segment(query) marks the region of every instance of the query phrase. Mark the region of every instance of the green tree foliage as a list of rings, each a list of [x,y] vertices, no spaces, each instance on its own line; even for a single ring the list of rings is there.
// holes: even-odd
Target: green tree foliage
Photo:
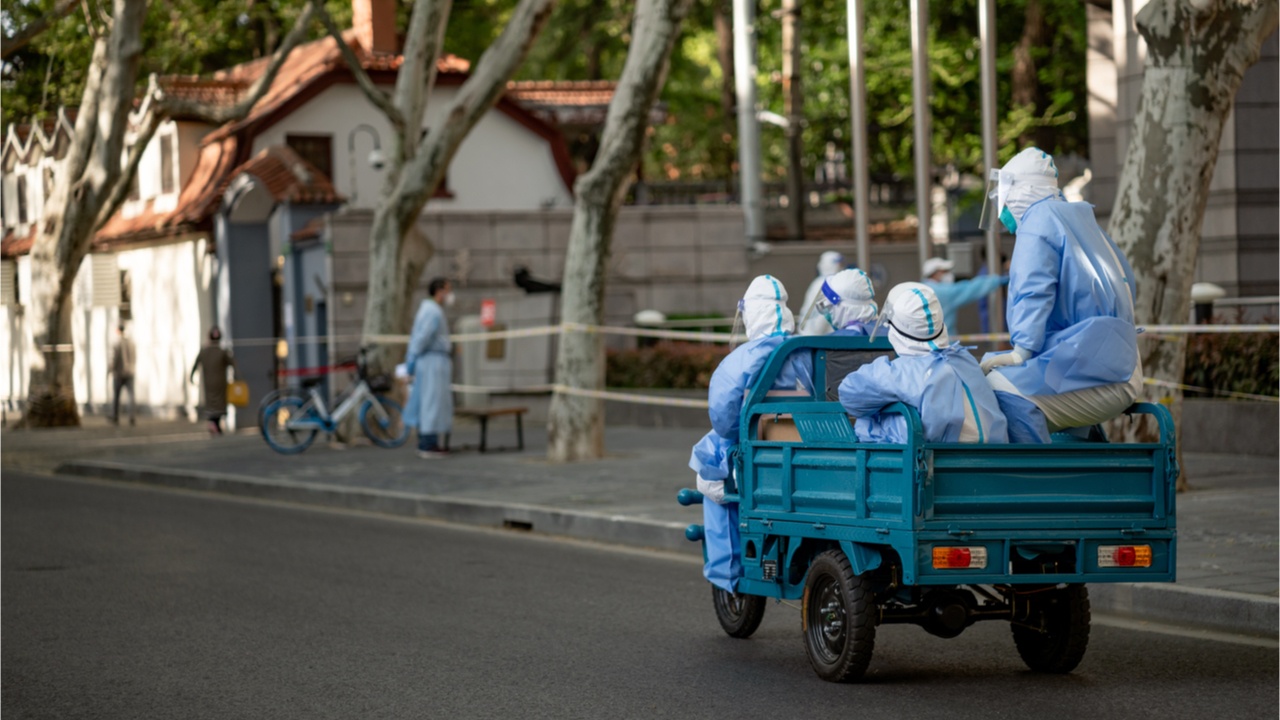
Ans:
[[[717,61],[718,44],[713,21],[717,0],[696,0],[673,56],[662,98],[668,121],[653,128],[642,171],[650,179],[716,179],[730,176],[736,166],[733,109],[722,107],[720,92],[724,71]],[[1015,141],[1033,131],[1036,140],[1050,152],[1087,154],[1084,4],[1076,0],[1040,0],[1050,41],[1032,48],[1040,84],[1037,107],[1011,107],[1010,75],[1014,48],[1023,36],[1026,0],[997,1],[997,63],[1002,161],[1016,150]],[[242,4],[210,0],[171,0],[153,3],[145,29],[147,49],[144,72],[204,74],[263,55],[274,48],[302,5],[302,0],[251,0]],[[934,162],[964,172],[979,171],[981,163],[977,0],[932,0],[930,42]],[[907,8],[900,0],[867,0],[866,49],[871,165],[873,177],[906,179],[913,175],[910,41]],[[618,78],[630,39],[631,3],[624,0],[562,0],[519,74],[520,79],[588,80]],[[805,102],[805,165],[810,176],[830,144],[849,154],[849,82],[845,0],[806,0],[802,5]],[[4,70],[4,123],[53,114],[59,105],[76,103],[92,45],[91,24],[78,9],[13,57]],[[456,0],[450,18],[445,50],[475,62],[496,37],[515,4],[509,0]],[[764,108],[782,113],[780,21],[774,15],[782,0],[758,0],[759,101]],[[786,176],[786,148],[782,130],[768,126],[763,129],[765,172],[768,180]],[[48,9],[53,0],[7,3],[3,12],[7,27],[19,26]],[[350,23],[350,1],[327,0],[326,5],[339,26]]]
[[[144,86],[149,73],[172,74],[205,74],[270,54],[290,28],[306,0],[249,0],[245,2],[225,2],[218,0],[167,0],[151,3],[144,26],[144,59],[138,82]],[[59,106],[73,106],[79,102],[92,52],[94,35],[101,32],[109,20],[110,2],[86,0],[87,12],[81,7],[59,21],[8,60],[3,69],[3,120],[6,124],[55,115]],[[6,3],[2,12],[4,27],[21,27],[50,10],[54,0]],[[339,24],[350,25],[351,3],[345,0],[328,0],[326,5]],[[318,26],[312,30],[315,38],[323,32]]]

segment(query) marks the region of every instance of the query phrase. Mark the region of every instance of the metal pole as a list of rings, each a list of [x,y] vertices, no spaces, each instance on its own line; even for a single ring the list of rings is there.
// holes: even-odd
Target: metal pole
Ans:
[[[912,55],[915,175],[915,186],[918,221],[917,233],[919,262],[921,266],[932,252],[929,230],[931,211],[931,113],[929,103],[929,80],[927,54],[928,0],[911,0],[910,9],[912,25]]]
[[[747,240],[749,245],[765,240],[763,207],[761,203],[762,190],[760,173],[761,157],[759,125],[755,114],[756,98],[755,87],[756,77],[754,16],[755,12],[755,0],[733,0],[734,36],[734,67],[738,120],[740,201],[744,210]]]
[[[995,52],[996,37],[994,0],[979,0],[979,21],[983,160],[984,172],[981,185],[985,193],[990,171],[997,168],[997,126],[996,103]],[[1003,274],[1000,247],[1000,222],[992,221],[986,231],[986,255],[988,272],[993,275]],[[1004,326],[1003,294],[998,288],[990,294],[988,300],[989,332],[1000,332]]]
[[[864,2],[860,0],[847,0],[847,16],[851,78],[851,101],[852,173],[855,214],[855,233],[857,245],[857,263],[859,268],[870,275],[869,232],[869,167],[867,141],[864,52],[863,41],[865,28],[864,15]]]

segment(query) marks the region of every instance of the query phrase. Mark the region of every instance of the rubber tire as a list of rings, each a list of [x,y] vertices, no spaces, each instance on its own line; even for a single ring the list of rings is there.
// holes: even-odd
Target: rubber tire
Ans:
[[[1064,674],[1076,669],[1086,651],[1089,639],[1091,614],[1087,588],[1082,584],[1073,584],[1066,587],[1032,596],[1033,618],[1042,614],[1045,622],[1045,632],[1016,624],[1012,625],[1013,636],[1018,653],[1029,668],[1034,672]]]
[[[257,415],[257,420],[260,427],[262,427],[265,419],[266,410],[274,403],[285,398],[295,398],[302,402],[309,400],[310,396],[306,389],[297,387],[289,386],[289,387],[273,389],[263,397],[258,406]]]
[[[284,397],[270,404],[263,413],[262,422],[260,427],[263,438],[272,449],[282,454],[295,454],[303,452],[311,445],[318,433],[317,429],[293,431],[281,428],[281,434],[275,435],[269,429],[281,421],[278,417],[281,412],[287,410],[292,413],[300,410],[306,403],[295,397]]]
[[[718,621],[725,633],[734,638],[743,639],[748,638],[760,627],[766,607],[766,598],[754,595],[730,593],[713,584],[712,589],[713,603]]]
[[[408,437],[408,429],[403,421],[403,414],[401,406],[395,401],[385,397],[377,396],[377,400],[389,415],[390,425],[386,430],[380,427],[376,415],[370,414],[373,406],[372,401],[367,401],[362,405],[359,416],[359,423],[364,433],[374,444],[384,448],[397,448],[404,444]]]
[[[814,670],[821,679],[833,682],[852,682],[862,677],[869,665],[874,648],[877,608],[874,598],[861,577],[854,574],[846,556],[840,550],[828,550],[814,559],[807,573],[802,605],[803,636],[807,655]],[[831,628],[831,622],[839,620],[839,628]]]

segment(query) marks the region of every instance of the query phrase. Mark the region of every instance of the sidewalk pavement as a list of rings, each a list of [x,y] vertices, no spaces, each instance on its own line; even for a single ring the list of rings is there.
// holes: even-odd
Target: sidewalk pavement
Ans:
[[[700,552],[700,545],[684,540],[683,528],[702,519],[698,507],[683,508],[674,501],[678,489],[693,486],[693,473],[686,468],[690,446],[702,435],[698,430],[613,427],[606,431],[606,459],[561,465],[545,461],[545,431],[527,427],[525,452],[458,452],[446,459],[419,460],[411,443],[392,451],[361,444],[344,448],[320,440],[300,456],[275,454],[253,430],[211,439],[198,424],[144,420],[136,427],[117,427],[89,417],[84,428],[65,430],[5,430],[0,437],[2,467],[225,493],[267,499],[540,532],[591,540],[689,553]],[[1184,460],[1193,490],[1178,495],[1178,581],[1173,584],[1093,584],[1090,589],[1094,611],[1140,620],[1274,638],[1280,633],[1280,581],[1277,459],[1272,457],[1188,453]],[[496,419],[489,428],[489,447],[515,446],[515,432]],[[453,445],[477,442],[477,426],[464,424],[454,429]]]

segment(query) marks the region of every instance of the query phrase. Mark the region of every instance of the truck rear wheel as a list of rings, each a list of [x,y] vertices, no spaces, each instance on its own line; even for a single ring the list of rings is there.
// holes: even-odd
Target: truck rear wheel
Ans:
[[[809,568],[803,596],[802,613],[804,642],[809,660],[816,673],[825,680],[833,682],[850,682],[858,679],[866,672],[874,648],[876,603],[861,577],[854,574],[846,556],[840,550],[829,550],[816,557]]]
[[[1054,589],[1029,595],[1030,611],[1028,624],[1012,624],[1012,632],[1019,655],[1031,670],[1044,673],[1068,673],[1075,669],[1081,661],[1086,651],[1089,637],[1091,616],[1087,588],[1081,584],[1073,584],[1060,589]]]
[[[766,599],[760,596],[730,593],[716,586],[712,586],[713,600],[717,618],[723,630],[731,637],[742,639],[750,637],[758,628],[761,623],[765,610]]]

